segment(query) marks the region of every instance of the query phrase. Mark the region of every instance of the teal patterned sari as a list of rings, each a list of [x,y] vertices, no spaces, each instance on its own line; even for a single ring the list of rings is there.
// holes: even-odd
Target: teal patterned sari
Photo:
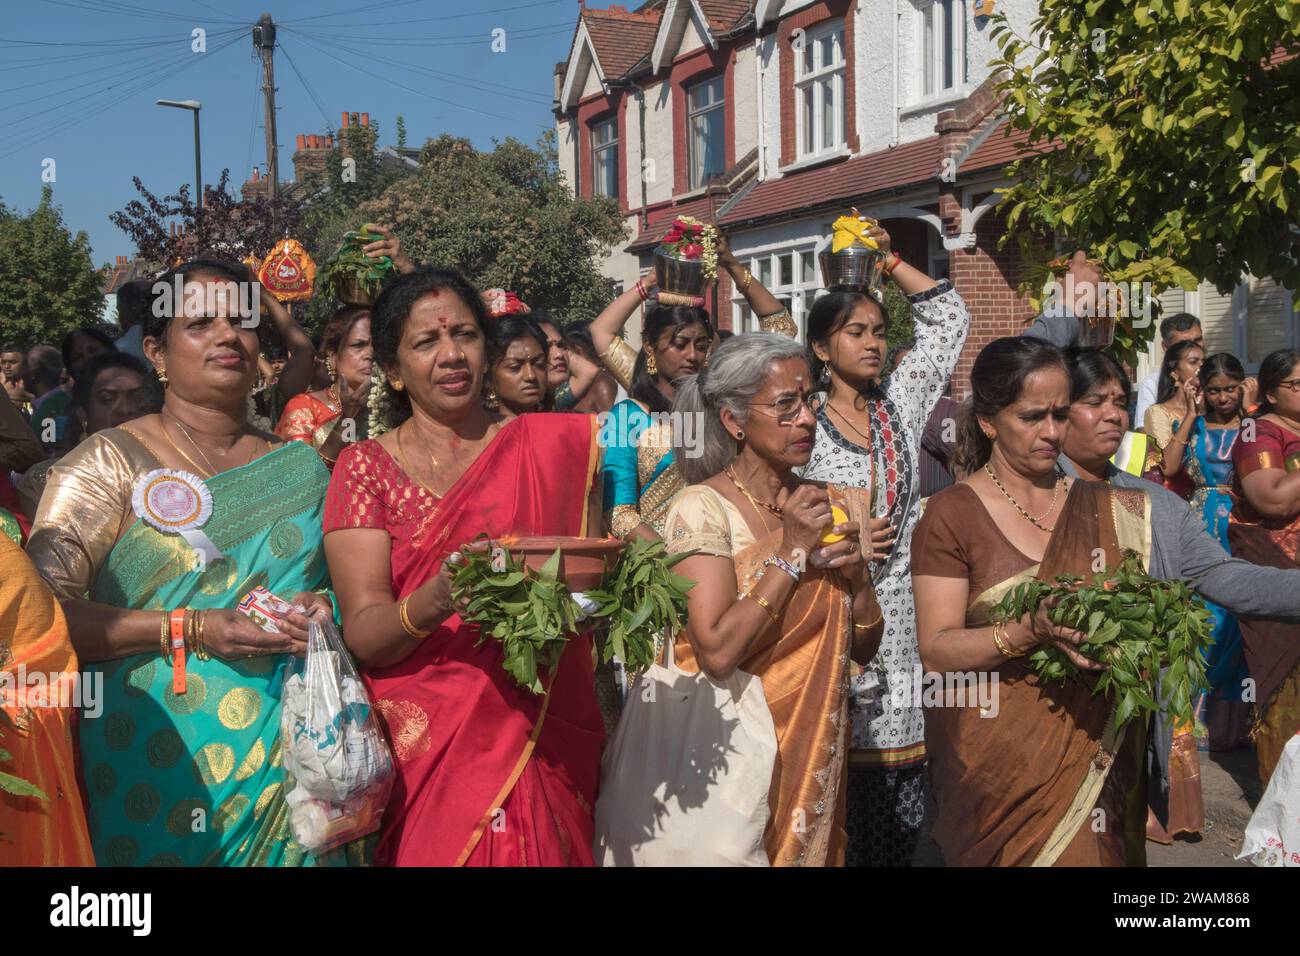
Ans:
[[[99,865],[183,865],[262,866],[348,865],[349,847],[314,858],[292,840],[283,789],[280,735],[280,678],[287,656],[267,656],[238,661],[187,659],[187,693],[173,694],[171,666],[155,652],[86,666],[103,674],[102,715],[80,721],[80,740],[94,853]],[[181,537],[160,533],[138,520],[115,546],[95,582],[91,600],[130,609],[233,608],[250,588],[259,584],[287,600],[300,591],[320,589],[328,583],[321,530],[323,500],[330,476],[314,451],[305,443],[289,442],[252,463],[206,480],[214,501],[213,513],[203,530],[225,556],[198,571],[194,552]]]

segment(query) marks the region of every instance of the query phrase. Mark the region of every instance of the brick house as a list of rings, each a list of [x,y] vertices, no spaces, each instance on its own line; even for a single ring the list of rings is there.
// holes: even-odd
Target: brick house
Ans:
[[[631,237],[601,267],[617,288],[626,288],[651,268],[651,251],[675,214],[708,217],[723,227],[736,254],[789,308],[800,328],[821,283],[816,257],[829,243],[829,223],[851,205],[883,222],[901,255],[936,276],[948,276],[972,309],[972,329],[953,387],[962,396],[972,358],[989,340],[1021,331],[1034,315],[1016,289],[1022,275],[1015,247],[997,248],[1003,229],[995,193],[1022,137],[1008,133],[987,65],[994,56],[989,12],[1004,12],[1018,33],[1027,33],[1036,11],[1034,0],[654,0],[638,8],[581,9],[567,61],[556,66],[554,107],[561,166],[577,195],[617,197]],[[1249,280],[1232,296],[1220,296],[1210,288],[1161,296],[1167,312],[1186,309],[1202,316],[1209,347],[1233,350],[1253,368],[1270,349],[1300,342],[1289,294],[1265,280]],[[724,276],[708,305],[721,327],[743,332],[756,327],[744,303]],[[1158,343],[1136,370],[1142,376],[1158,356]]]

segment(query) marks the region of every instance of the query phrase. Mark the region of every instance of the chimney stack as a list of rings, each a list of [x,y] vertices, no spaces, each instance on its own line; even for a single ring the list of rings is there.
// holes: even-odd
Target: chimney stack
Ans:
[[[298,134],[296,138],[296,148],[301,151],[305,148],[305,140],[306,138],[304,134]]]
[[[369,126],[369,116],[368,112],[362,112],[361,115],[361,124],[364,128]]]
[[[349,113],[345,111],[342,114],[342,128],[349,128]]]

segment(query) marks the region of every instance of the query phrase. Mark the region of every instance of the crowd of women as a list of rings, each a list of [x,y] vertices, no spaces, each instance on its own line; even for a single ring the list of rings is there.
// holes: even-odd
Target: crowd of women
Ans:
[[[690,581],[685,628],[667,639],[678,666],[722,682],[739,671],[759,679],[778,741],[761,850],[772,865],[908,865],[919,842],[929,789],[937,809],[932,833],[949,865],[1104,865],[1142,862],[1146,823],[1173,832],[1192,779],[1172,727],[1146,792],[1145,733],[1116,734],[1109,701],[1086,682],[1045,683],[1025,663],[1034,648],[1054,645],[1091,672],[1079,635],[1039,614],[993,626],[988,612],[1011,586],[1139,553],[1152,576],[1185,579],[1217,608],[1216,689],[1247,676],[1256,683],[1257,745],[1265,778],[1300,721],[1300,352],[1278,352],[1264,360],[1251,395],[1236,360],[1170,348],[1148,423],[1154,483],[1110,464],[1130,428],[1131,380],[1110,357],[1026,337],[995,340],[976,356],[951,464],[960,482],[922,501],[919,464],[923,436],[958,364],[971,319],[960,295],[890,252],[887,232],[874,225],[869,234],[888,256],[883,273],[910,301],[916,341],[897,367],[887,368],[886,312],[870,292],[830,292],[815,300],[801,345],[783,307],[722,245],[718,259],[766,331],[724,336],[702,308],[657,304],[651,281],[627,290],[583,330],[565,330],[505,292],[480,293],[455,270],[409,263],[391,235],[380,245],[400,266],[371,308],[340,310],[313,347],[283,308],[271,314],[290,352],[277,389],[256,390],[262,342],[220,294],[205,308],[139,309],[142,366],[95,355],[74,368],[78,407],[116,410],[83,416],[85,437],[50,465],[6,437],[5,471],[22,472],[31,524],[0,540],[0,665],[103,680],[99,716],[5,698],[0,727],[5,770],[41,789],[42,797],[0,793],[0,862],[128,865],[591,865],[602,747],[629,684],[594,666],[590,635],[573,634],[539,696],[513,683],[453,592],[453,576],[472,542],[545,535],[663,540]],[[398,776],[377,837],[316,855],[295,843],[288,822],[280,737],[280,661],[304,649],[312,617],[334,616],[360,669],[394,755]],[[918,671],[996,673],[1000,709],[900,705],[893,689]],[[203,490],[208,560],[149,509],[148,488],[174,475]],[[217,288],[250,279],[246,269],[201,258],[170,269],[159,282]],[[297,606],[268,632],[236,609],[259,586]],[[672,421],[701,421],[698,446],[687,450]],[[644,308],[641,349],[628,346],[621,330]],[[1166,487],[1190,476],[1194,509]],[[618,423],[611,442],[593,415]],[[1099,806],[1115,825],[1092,826]]]

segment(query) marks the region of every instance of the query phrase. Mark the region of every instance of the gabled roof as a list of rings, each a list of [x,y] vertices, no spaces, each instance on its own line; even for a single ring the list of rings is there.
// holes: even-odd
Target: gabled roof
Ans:
[[[716,49],[718,44],[717,35],[735,28],[751,10],[752,0],[669,0],[665,6],[651,57],[652,72],[658,73],[664,65],[671,63],[681,46],[689,22],[693,20],[710,48]]]
[[[629,11],[620,5],[604,10],[582,9],[565,68],[560,101],[560,109],[572,108],[580,97],[589,69],[594,69],[603,86],[625,77],[650,56],[658,32],[662,6],[658,4],[648,4],[639,10]]]

